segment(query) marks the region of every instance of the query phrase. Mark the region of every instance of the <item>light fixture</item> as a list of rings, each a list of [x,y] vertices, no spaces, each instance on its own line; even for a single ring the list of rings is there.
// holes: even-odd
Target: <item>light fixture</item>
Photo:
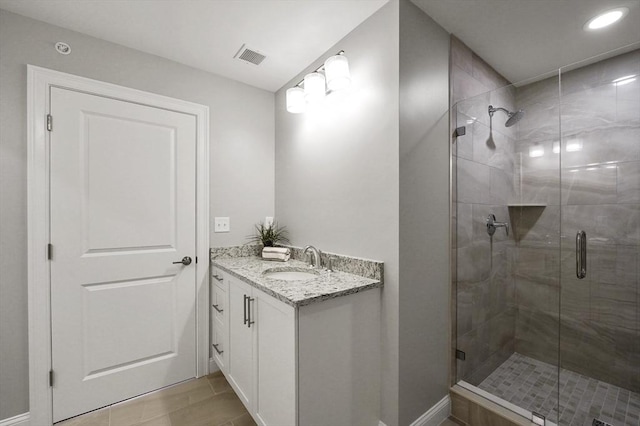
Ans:
[[[342,90],[348,88],[351,83],[348,60],[344,54],[337,54],[327,59],[324,64],[325,74],[326,74],[327,86],[330,91]]]
[[[325,83],[325,79],[324,75],[318,72],[308,73],[304,78],[304,90],[305,100],[310,104],[316,103],[320,101],[324,98],[326,94]]]
[[[292,88],[287,89],[286,94],[286,107],[288,112],[293,113],[301,113],[305,112],[306,108],[305,96],[304,89],[297,86]]]
[[[634,75],[629,75],[618,78],[612,81],[613,84],[617,86],[621,86],[627,84],[628,84],[636,80],[637,74],[632,74]]]
[[[604,12],[592,18],[584,25],[583,29],[586,31],[591,31],[601,29],[611,25],[617,22],[623,18],[629,11],[629,9],[625,7],[619,7],[621,8],[612,9]]]
[[[286,107],[288,112],[293,113],[303,113],[308,105],[320,103],[329,94],[335,94],[343,91],[350,86],[351,82],[348,61],[343,51],[341,51],[327,59],[324,64],[313,72],[306,75],[302,81],[286,91]]]

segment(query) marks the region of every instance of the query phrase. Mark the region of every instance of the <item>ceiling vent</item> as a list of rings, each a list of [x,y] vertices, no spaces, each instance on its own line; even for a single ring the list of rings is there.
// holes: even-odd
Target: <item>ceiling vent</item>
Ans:
[[[258,65],[267,57],[255,50],[247,48],[245,44],[243,44],[234,57],[238,59],[255,65]]]

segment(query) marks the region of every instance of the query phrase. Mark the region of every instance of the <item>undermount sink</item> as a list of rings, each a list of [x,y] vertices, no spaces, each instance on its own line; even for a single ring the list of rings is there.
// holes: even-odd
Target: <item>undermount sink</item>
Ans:
[[[267,278],[288,281],[300,281],[315,278],[320,275],[317,271],[308,269],[296,268],[274,268],[263,271],[263,275]]]

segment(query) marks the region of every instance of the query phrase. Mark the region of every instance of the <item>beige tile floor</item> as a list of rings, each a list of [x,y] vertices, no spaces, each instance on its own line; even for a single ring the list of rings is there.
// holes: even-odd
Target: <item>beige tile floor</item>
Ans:
[[[151,393],[143,396],[94,411],[56,424],[56,426],[255,426],[255,423],[220,371],[208,376],[192,380]],[[447,419],[442,422],[439,426],[460,426],[456,423]]]
[[[220,371],[208,376],[192,380],[151,393],[143,396],[82,415],[56,424],[56,426],[237,426],[251,426],[255,423]]]

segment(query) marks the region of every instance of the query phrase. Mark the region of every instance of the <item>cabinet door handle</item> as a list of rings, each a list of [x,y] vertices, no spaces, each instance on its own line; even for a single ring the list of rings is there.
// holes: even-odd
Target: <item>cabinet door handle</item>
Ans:
[[[219,350],[218,348],[219,344],[212,344],[213,347],[218,354],[218,355],[222,355],[224,352],[223,350]]]
[[[250,303],[256,299],[248,297],[247,298],[247,324],[250,329],[251,325],[255,323],[255,321],[251,321],[251,307]]]
[[[247,301],[248,297],[245,295],[243,295],[244,299],[243,300],[243,306],[244,314],[243,318],[244,320],[245,321],[242,323],[246,325],[248,321],[247,316]]]
[[[217,304],[213,304],[212,306],[218,313],[222,313],[224,310],[219,308]]]
[[[224,281],[223,280],[223,278],[219,276],[214,274],[213,277],[220,282]]]

